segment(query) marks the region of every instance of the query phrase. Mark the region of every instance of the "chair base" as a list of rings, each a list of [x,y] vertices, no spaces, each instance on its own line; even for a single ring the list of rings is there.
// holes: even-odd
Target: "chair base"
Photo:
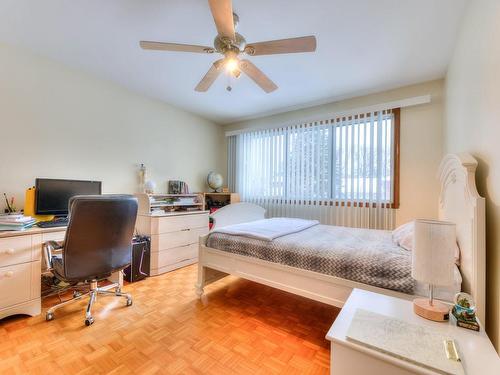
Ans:
[[[90,289],[87,293],[83,293],[73,292],[73,298],[66,301],[60,303],[50,308],[46,313],[46,320],[50,321],[54,319],[54,312],[61,307],[80,300],[85,296],[89,295],[89,300],[86,311],[85,320],[85,325],[90,326],[94,321],[92,314],[92,307],[95,302],[98,295],[107,296],[113,296],[122,297],[126,298],[126,305],[131,307],[132,303],[132,298],[130,294],[122,292],[119,284],[115,284],[111,286],[111,288],[115,287],[115,291],[109,290],[110,286],[103,288],[99,288],[96,280],[90,281]]]

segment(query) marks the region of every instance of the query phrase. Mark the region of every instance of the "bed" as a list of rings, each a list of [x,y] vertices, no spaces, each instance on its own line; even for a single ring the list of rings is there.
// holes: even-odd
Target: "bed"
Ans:
[[[426,293],[426,286],[411,280],[411,253],[394,245],[389,231],[382,231],[317,225],[270,241],[225,233],[212,233],[200,238],[198,271],[197,294],[202,297],[205,286],[229,274],[240,277],[339,307],[343,306],[354,287],[407,299]],[[457,240],[460,250],[460,266],[456,273],[456,283],[461,283],[462,290],[471,293],[476,301],[479,319],[484,322],[485,294],[485,217],[484,198],[479,196],[475,184],[476,159],[467,154],[450,154],[443,159],[438,173],[441,189],[439,207],[440,219],[451,221],[457,224]],[[264,219],[265,209],[252,204],[241,203],[224,207],[213,215],[215,229]],[[457,286],[437,291],[437,297],[449,301]],[[333,255],[325,250],[325,243],[330,243],[337,238],[338,250]],[[337,271],[332,275],[322,267],[326,262]],[[369,263],[374,256],[378,261],[363,269],[363,264]],[[351,256],[345,257],[347,247],[351,254],[359,254],[358,258]]]

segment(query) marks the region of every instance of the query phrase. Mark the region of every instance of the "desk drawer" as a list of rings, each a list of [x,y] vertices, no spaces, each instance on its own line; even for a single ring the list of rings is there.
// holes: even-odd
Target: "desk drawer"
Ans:
[[[32,259],[32,237],[28,235],[26,236],[17,236],[1,239],[0,240],[0,267],[23,263],[30,262]]]
[[[151,252],[151,269],[156,269],[160,268],[180,262],[186,260],[193,259],[198,257],[198,243],[190,244],[190,245],[173,248],[156,252]]]
[[[151,234],[159,234],[179,231],[192,228],[201,228],[208,227],[208,214],[194,214],[192,215],[185,215],[166,217],[159,217],[151,219]]]
[[[16,265],[3,267],[0,268],[0,308],[3,308],[30,300],[32,289],[31,283],[32,279],[31,273],[32,269],[32,263],[25,263]],[[33,263],[39,266],[39,262],[35,262]]]
[[[44,243],[50,241],[54,241],[58,242],[60,241],[64,241],[66,232],[65,230],[61,231],[44,233],[42,235],[42,243]]]
[[[184,246],[191,244],[199,243],[199,237],[208,234],[208,228],[194,228],[175,232],[167,233],[160,234],[151,236],[151,247],[152,251],[158,251]]]

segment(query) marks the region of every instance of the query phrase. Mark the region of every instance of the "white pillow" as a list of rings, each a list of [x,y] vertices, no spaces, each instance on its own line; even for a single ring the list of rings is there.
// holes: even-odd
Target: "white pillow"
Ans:
[[[413,249],[414,226],[414,222],[412,221],[402,225],[395,229],[392,233],[393,242],[398,246],[408,251],[412,251]],[[455,244],[455,249],[454,253],[455,264],[460,267],[460,250],[458,244]]]
[[[403,224],[394,230],[393,229],[392,235],[393,241],[396,245],[401,247],[408,251],[412,251],[413,247],[414,221]]]

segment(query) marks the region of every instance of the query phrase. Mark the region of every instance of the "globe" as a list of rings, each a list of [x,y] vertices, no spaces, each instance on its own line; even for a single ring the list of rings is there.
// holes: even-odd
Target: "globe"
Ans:
[[[208,174],[207,179],[207,185],[212,189],[217,192],[218,192],[223,185],[223,178],[221,174],[212,171]]]

